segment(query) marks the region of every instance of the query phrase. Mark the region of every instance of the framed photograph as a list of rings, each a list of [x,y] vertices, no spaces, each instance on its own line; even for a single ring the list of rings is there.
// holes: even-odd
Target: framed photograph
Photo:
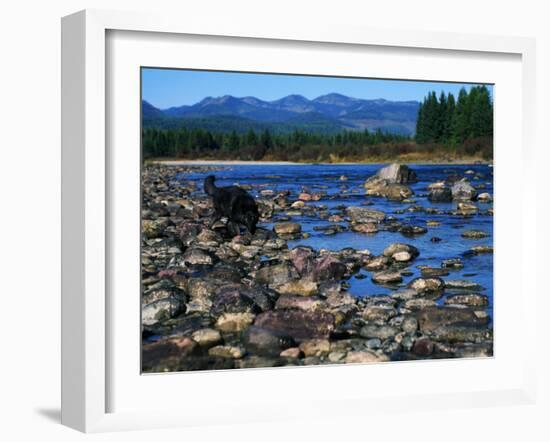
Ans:
[[[528,176],[533,160],[534,43],[530,39],[361,29],[307,27],[299,29],[209,24],[207,20],[181,24],[171,18],[86,10],[63,19],[63,129],[62,422],[84,432],[254,421],[341,414],[361,414],[402,409],[483,406],[534,400],[533,338],[536,324],[520,313],[534,303],[536,292],[526,264],[534,246],[535,194],[514,179],[519,173]]]

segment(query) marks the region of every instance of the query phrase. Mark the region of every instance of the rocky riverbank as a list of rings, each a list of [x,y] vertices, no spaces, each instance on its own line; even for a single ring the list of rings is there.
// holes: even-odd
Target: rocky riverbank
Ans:
[[[456,201],[456,209],[447,211],[415,205],[410,184],[416,181],[416,174],[406,167],[393,165],[366,179],[362,190],[366,195],[363,206],[338,206],[330,210],[322,202],[329,197],[323,191],[294,193],[288,190],[256,189],[261,216],[259,227],[254,235],[246,233],[232,238],[222,221],[209,227],[212,204],[196,182],[185,178],[190,173],[216,171],[216,166],[149,165],[142,172],[142,301],[143,372],[151,372],[351,363],[436,358],[492,356],[492,319],[487,312],[488,298],[474,281],[452,277],[462,266],[461,257],[421,266],[421,276],[410,279],[411,269],[422,252],[406,240],[426,233],[429,226],[407,224],[386,213],[369,207],[370,198],[384,198],[404,205],[402,210],[421,210],[428,214],[455,217],[492,216],[491,194],[478,192],[466,177],[454,176],[428,186],[425,197],[430,201]],[[380,231],[395,232],[395,242],[389,242],[381,254],[376,255],[367,250],[349,248],[333,251],[301,246],[289,248],[288,243],[305,235],[300,220],[304,215],[325,221],[318,229],[329,236],[349,231],[375,236]],[[366,275],[381,287],[391,288],[390,294],[358,297],[348,293],[349,279]],[[486,232],[466,229],[461,235],[468,240],[484,239]],[[492,253],[492,246],[472,246],[470,254]]]

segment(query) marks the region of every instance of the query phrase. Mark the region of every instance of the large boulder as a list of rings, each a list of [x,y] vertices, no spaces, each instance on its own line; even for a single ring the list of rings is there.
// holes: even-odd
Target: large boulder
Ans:
[[[477,196],[477,192],[474,187],[470,184],[468,180],[464,178],[454,183],[451,188],[452,196],[453,200],[473,200]]]
[[[399,184],[406,184],[413,183],[417,181],[417,174],[406,165],[399,164],[397,163],[393,163],[381,169],[377,172],[377,176],[383,179],[387,180],[388,183]]]

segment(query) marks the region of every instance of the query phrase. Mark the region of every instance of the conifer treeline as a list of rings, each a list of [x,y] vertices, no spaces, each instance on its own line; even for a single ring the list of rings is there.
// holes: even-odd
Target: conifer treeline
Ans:
[[[456,146],[476,138],[493,137],[493,104],[488,89],[484,86],[471,87],[468,93],[463,87],[459,92],[457,100],[450,92],[447,96],[442,92],[438,98],[435,92],[429,93],[421,104],[419,110],[416,128],[416,141],[420,144],[435,143]]]
[[[213,132],[203,129],[188,129],[168,130],[153,128],[147,128],[142,131],[143,158],[164,157],[200,158],[211,157],[223,159],[243,159],[260,160],[266,157],[274,159],[292,158],[300,160],[314,160],[320,156],[324,158],[329,158],[331,154],[341,156],[355,153],[359,146],[374,146],[386,143],[409,142],[411,137],[396,134],[386,133],[379,130],[372,132],[367,130],[361,131],[344,131],[334,134],[320,134],[297,130],[289,134],[273,134],[267,129],[260,132],[249,129],[246,133],[240,134],[235,131],[227,132]]]

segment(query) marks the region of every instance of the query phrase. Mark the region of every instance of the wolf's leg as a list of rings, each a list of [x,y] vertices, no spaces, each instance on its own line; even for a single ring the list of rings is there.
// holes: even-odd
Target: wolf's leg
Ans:
[[[240,228],[238,223],[231,221],[229,221],[227,225],[228,231],[231,236],[236,236],[240,234]]]

